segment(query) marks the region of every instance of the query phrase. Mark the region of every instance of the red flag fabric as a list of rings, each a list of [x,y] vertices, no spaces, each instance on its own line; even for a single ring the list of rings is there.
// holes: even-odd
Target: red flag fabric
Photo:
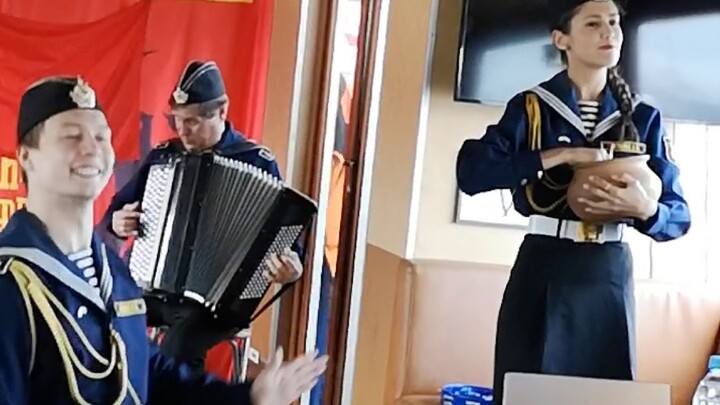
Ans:
[[[28,86],[44,76],[62,74],[81,74],[97,92],[113,131],[113,142],[118,159],[135,158],[138,154],[139,149],[136,139],[138,130],[139,94],[144,41],[150,2],[139,2],[116,13],[91,23],[79,24],[53,24],[21,19],[0,14],[0,118],[0,122],[16,123],[20,97]],[[7,155],[14,153],[16,146],[15,125],[3,125],[0,129],[0,151]]]
[[[35,0],[0,0],[0,14],[48,24],[79,24],[103,19],[131,5],[141,2],[151,4],[144,38],[141,42],[145,50],[142,66],[141,111],[152,117],[152,143],[155,144],[173,135],[162,116],[168,113],[167,100],[178,77],[190,59],[214,59],[222,70],[230,99],[230,118],[237,128],[253,139],[261,140],[265,108],[267,75],[270,53],[270,39],[274,0],[55,0],[51,1]]]
[[[108,16],[127,6],[131,5],[144,0],[55,0],[51,1],[41,0],[0,0],[0,13],[10,16],[44,23],[61,24],[82,24],[99,20]]]
[[[147,54],[143,62],[143,86],[141,98],[141,110],[153,116],[152,131],[152,144],[157,143],[173,135],[165,121],[157,118],[168,112],[167,102],[180,74],[190,59],[212,59],[216,61],[223,74],[229,98],[229,116],[236,128],[252,139],[260,140],[264,118],[273,6],[274,1],[269,0],[209,2],[200,1],[154,0],[149,18],[145,48]]]
[[[150,2],[140,2],[94,22],[73,24],[51,24],[0,14],[0,122],[7,123],[0,127],[0,225],[4,226],[14,211],[24,206],[24,187],[20,184],[18,163],[14,160],[17,143],[16,126],[20,97],[27,87],[42,77],[61,74],[82,75],[97,92],[113,131],[113,143],[118,160],[137,158],[140,149],[137,138],[140,125],[138,120],[141,71],[144,41]],[[96,219],[107,205],[114,189],[114,178],[96,203]]]
[[[11,179],[18,162],[14,162],[16,117],[20,95],[27,85],[48,74],[82,74],[96,90],[108,114],[113,130],[118,169],[96,204],[96,219],[100,219],[117,186],[121,187],[132,173],[133,166],[151,147],[173,135],[168,120],[169,111],[167,102],[178,77],[191,59],[214,59],[223,73],[230,102],[229,118],[237,128],[250,138],[260,140],[264,120],[273,0],[53,0],[0,0],[0,122],[7,123],[0,128],[0,156],[7,158],[0,163],[0,229],[14,211],[23,205],[23,191],[18,178]]]

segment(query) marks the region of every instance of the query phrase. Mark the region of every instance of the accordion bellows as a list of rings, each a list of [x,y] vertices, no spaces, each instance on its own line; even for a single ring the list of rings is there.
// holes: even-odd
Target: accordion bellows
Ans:
[[[141,235],[134,242],[129,262],[130,271],[138,284],[146,290],[181,295],[206,305],[214,310],[218,308],[254,310],[270,286],[263,274],[270,256],[292,246],[317,212],[317,207],[314,201],[285,185],[281,180],[257,167],[212,153],[198,155],[169,155],[165,161],[151,165],[142,201]]]

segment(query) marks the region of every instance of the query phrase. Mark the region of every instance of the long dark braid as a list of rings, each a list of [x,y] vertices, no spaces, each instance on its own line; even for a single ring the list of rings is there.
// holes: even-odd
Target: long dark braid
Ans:
[[[621,116],[621,120],[613,129],[614,134],[613,138],[619,141],[625,141],[638,142],[640,139],[638,130],[632,119],[632,115],[634,111],[634,98],[629,85],[622,77],[616,67],[608,69],[608,84],[615,99],[619,106]]]

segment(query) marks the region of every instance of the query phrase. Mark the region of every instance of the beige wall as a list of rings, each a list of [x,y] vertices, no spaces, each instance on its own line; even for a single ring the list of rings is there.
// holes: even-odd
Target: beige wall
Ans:
[[[276,157],[282,173],[287,174],[287,169],[290,144],[291,110],[299,28],[301,0],[275,0],[271,41],[271,50],[268,75],[267,96],[263,135],[263,143],[270,147]],[[253,322],[252,329],[252,346],[260,352],[261,358],[266,358],[270,351],[272,339],[273,321],[272,310],[268,309],[265,313]]]
[[[314,83],[314,66],[318,32],[321,26],[318,22],[321,16],[319,10],[322,3],[312,0],[275,0],[271,38],[271,44],[263,134],[263,143],[270,147],[275,155],[283,175],[290,184],[297,184],[303,176],[306,163],[305,155],[312,152],[309,148],[309,144],[312,97],[317,87]],[[273,319],[272,310],[268,309],[263,315],[253,322],[252,333],[252,346],[260,351],[261,358],[266,358],[272,345]],[[301,19],[303,11],[307,14],[306,21],[307,26],[303,28]],[[296,74],[299,78],[296,82]]]
[[[384,63],[374,171],[372,181],[368,242],[395,254],[400,257],[405,257],[408,240],[409,215],[413,188],[413,171],[416,161],[416,150],[418,139],[420,107],[424,85],[428,31],[431,25],[431,0],[392,0],[388,19],[387,38]]]
[[[462,0],[392,0],[391,5],[376,156],[373,180],[368,243],[408,259],[435,259],[508,264],[512,262],[522,235],[521,231],[457,224],[453,223],[456,191],[455,172],[455,156],[464,138],[482,136],[486,126],[498,119],[502,109],[453,101],[453,88]]]
[[[266,107],[263,131],[263,141],[272,149],[280,164],[282,172],[285,172],[288,154],[288,146],[292,97],[293,81],[300,14],[300,0],[275,0],[271,38]]]
[[[391,0],[375,160],[373,172],[367,249],[365,263],[353,383],[353,404],[390,404],[400,397],[404,378],[391,361],[393,329],[398,327],[394,313],[408,310],[401,302],[402,310],[395,307],[398,282],[406,275],[401,270],[417,260],[429,259],[510,264],[522,234],[517,231],[453,224],[456,189],[454,170],[456,153],[465,138],[482,135],[485,127],[499,118],[502,109],[453,102],[453,86],[462,0]],[[409,342],[393,342],[401,347]]]
[[[367,266],[387,268],[383,250],[399,258],[452,260],[510,264],[521,236],[520,232],[453,224],[456,187],[454,175],[455,155],[464,138],[481,135],[485,126],[498,118],[501,109],[452,102],[452,94],[461,0],[392,0],[384,67],[380,117],[371,201],[368,243],[378,248],[368,249]],[[288,169],[288,149],[298,149],[289,136],[291,129],[291,109],[300,13],[300,0],[276,0],[273,28],[264,140],[274,151],[284,172]],[[264,356],[269,348],[271,316],[268,312],[253,324],[253,344]],[[361,321],[361,330],[374,336],[383,331]],[[364,298],[386,294],[365,284]],[[384,359],[366,364],[366,369],[379,371]],[[300,111],[300,122],[306,119],[306,112]],[[366,339],[361,337],[359,346],[366,347]],[[378,312],[366,311],[364,300],[362,313],[369,314]],[[357,358],[359,368],[363,369],[363,362]],[[359,357],[369,359],[367,352]],[[302,143],[303,134],[296,142]]]
[[[499,118],[500,109],[452,101],[452,97],[461,0],[392,0],[385,58],[380,117],[371,201],[368,243],[402,258],[453,260],[507,264],[511,263],[522,233],[517,231],[453,224],[456,189],[454,173],[454,163],[457,150],[465,138],[482,134],[485,126]],[[287,171],[288,149],[293,147],[289,138],[297,40],[300,20],[300,0],[276,0],[273,28],[264,140],[275,152],[283,172]],[[264,355],[269,347],[270,311],[253,325],[254,344]]]
[[[353,404],[380,404],[396,393],[385,393],[384,381],[394,378],[386,360],[391,348],[387,345],[393,321],[387,317],[395,300],[393,296],[398,268],[409,259],[437,259],[510,264],[521,236],[519,232],[453,224],[456,189],[454,175],[455,155],[464,138],[481,135],[485,126],[498,118],[501,109],[452,102],[452,94],[461,0],[391,0],[388,32],[371,200],[367,255],[360,323]],[[300,173],[300,159],[293,163],[287,151],[301,149],[303,134],[294,146],[290,138],[293,86],[295,73],[296,41],[299,32],[300,0],[277,0],[274,18],[264,140],[274,151],[285,173],[291,164]],[[270,346],[271,316],[268,312],[253,324],[253,344],[264,358]],[[307,111],[300,111],[298,128],[306,128]],[[311,83],[303,83],[304,90],[299,97],[304,100]],[[309,48],[304,55],[313,55]]]

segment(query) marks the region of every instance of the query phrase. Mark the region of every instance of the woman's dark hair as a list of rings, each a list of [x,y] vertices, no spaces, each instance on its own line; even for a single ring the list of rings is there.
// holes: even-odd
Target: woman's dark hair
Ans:
[[[639,134],[637,129],[632,120],[632,115],[634,111],[634,97],[628,84],[621,75],[617,67],[608,68],[608,84],[615,99],[619,107],[622,119],[612,130],[612,138],[619,141],[626,141],[639,142]],[[571,21],[578,12],[579,6],[560,17],[554,27],[558,30],[565,34],[569,34],[571,27]],[[560,56],[565,65],[568,61],[567,55],[565,50],[560,50]],[[621,14],[623,14],[623,9],[617,0],[609,0],[614,2]]]

